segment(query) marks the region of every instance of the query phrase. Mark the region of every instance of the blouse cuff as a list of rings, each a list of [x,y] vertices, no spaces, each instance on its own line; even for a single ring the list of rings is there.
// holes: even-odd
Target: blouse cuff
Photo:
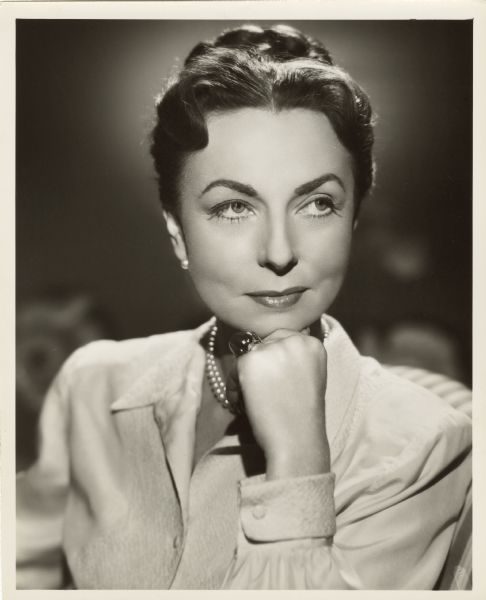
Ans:
[[[336,531],[334,497],[334,472],[300,477],[267,481],[260,476],[253,477],[240,481],[240,515],[242,530],[248,539],[258,542],[332,537]]]

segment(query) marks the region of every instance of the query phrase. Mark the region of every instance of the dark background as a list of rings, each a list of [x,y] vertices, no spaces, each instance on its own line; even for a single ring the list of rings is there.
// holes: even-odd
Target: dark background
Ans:
[[[17,300],[19,307],[47,290],[86,292],[106,311],[115,338],[134,337],[194,326],[208,315],[172,254],[161,213],[148,148],[148,137],[152,124],[154,99],[176,63],[180,64],[195,43],[211,37],[238,21],[170,21],[18,20],[17,25]],[[472,90],[472,21],[305,21],[290,23],[325,42],[337,63],[350,72],[369,94],[378,117],[376,133],[377,184],[372,197],[365,202],[356,234],[351,272],[332,311],[356,339],[365,327],[379,328],[406,318],[435,324],[450,331],[460,347],[466,381],[470,381],[472,281],[471,184]]]

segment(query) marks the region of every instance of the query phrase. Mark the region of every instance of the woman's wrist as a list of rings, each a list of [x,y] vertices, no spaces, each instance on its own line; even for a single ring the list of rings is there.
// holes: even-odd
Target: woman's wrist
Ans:
[[[271,480],[320,474],[326,473],[330,472],[330,458],[329,447],[326,441],[324,446],[311,448],[310,450],[302,449],[297,452],[277,452],[268,456],[266,462],[266,479]]]

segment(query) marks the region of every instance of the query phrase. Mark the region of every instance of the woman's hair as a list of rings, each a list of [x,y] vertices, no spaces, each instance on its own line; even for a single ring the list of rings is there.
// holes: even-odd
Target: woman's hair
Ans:
[[[159,193],[163,208],[174,215],[178,215],[178,195],[179,181],[185,158],[190,152],[206,148],[208,141],[207,116],[212,113],[230,111],[242,108],[267,108],[276,112],[296,108],[312,109],[326,115],[340,141],[352,156],[355,185],[355,215],[361,202],[372,185],[374,169],[372,152],[373,138],[373,116],[368,96],[349,75],[334,64],[329,52],[323,45],[289,26],[279,25],[268,28],[248,25],[222,32],[213,42],[205,42],[197,44],[187,58],[181,71],[157,102],[157,119],[152,135],[151,151],[158,176]]]

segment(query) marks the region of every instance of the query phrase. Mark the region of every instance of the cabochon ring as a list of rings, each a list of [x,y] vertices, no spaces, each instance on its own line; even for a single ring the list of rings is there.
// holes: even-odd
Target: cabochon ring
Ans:
[[[232,335],[229,341],[229,347],[234,357],[238,357],[251,351],[255,345],[262,343],[261,338],[255,333],[251,331],[246,331],[244,332],[237,332]]]

